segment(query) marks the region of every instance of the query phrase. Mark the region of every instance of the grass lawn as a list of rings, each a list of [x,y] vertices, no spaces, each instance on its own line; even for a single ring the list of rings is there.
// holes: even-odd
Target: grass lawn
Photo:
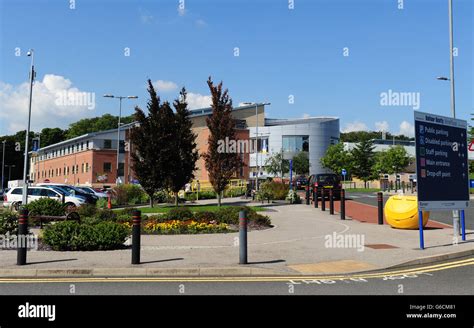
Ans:
[[[365,192],[369,193],[382,191],[380,189],[376,188],[345,188],[346,192]]]
[[[176,207],[173,205],[167,205],[165,206],[156,206],[152,208],[148,207],[143,208],[139,208],[142,213],[167,213],[172,209]],[[184,206],[180,205],[179,207],[186,207],[190,209],[191,211],[196,212],[208,211],[212,212],[217,211],[219,207],[216,205],[190,205]],[[253,208],[256,211],[264,211],[267,209],[262,207],[256,206],[252,206],[249,208]],[[229,205],[222,205],[221,208],[232,207]]]

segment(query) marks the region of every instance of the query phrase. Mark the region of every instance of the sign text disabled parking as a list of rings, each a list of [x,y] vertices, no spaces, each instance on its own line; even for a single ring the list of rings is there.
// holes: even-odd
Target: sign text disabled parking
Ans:
[[[467,121],[414,111],[415,121],[416,157],[418,201],[419,209],[434,210],[462,209],[468,207],[469,201],[469,188],[467,142]]]

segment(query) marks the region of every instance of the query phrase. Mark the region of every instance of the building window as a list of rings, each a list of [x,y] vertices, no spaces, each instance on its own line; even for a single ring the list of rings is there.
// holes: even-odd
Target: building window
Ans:
[[[77,164],[75,170],[76,170],[76,174],[79,173],[79,167]]]
[[[89,167],[88,163],[85,163],[85,171],[88,172],[89,171]]]
[[[85,143],[81,142],[80,150],[82,151],[84,146],[84,144]]]
[[[81,165],[81,173],[84,173],[85,172],[84,169],[85,166],[83,162]]]
[[[89,147],[89,141],[87,141],[86,144],[86,148],[88,151]]]
[[[111,149],[112,147],[112,140],[110,139],[105,139],[104,142],[104,149]]]
[[[309,137],[307,136],[283,136],[282,139],[282,145],[283,151],[288,152],[292,152],[309,151]]]
[[[103,165],[103,169],[104,173],[108,173],[112,172],[112,164],[109,162],[105,162]]]

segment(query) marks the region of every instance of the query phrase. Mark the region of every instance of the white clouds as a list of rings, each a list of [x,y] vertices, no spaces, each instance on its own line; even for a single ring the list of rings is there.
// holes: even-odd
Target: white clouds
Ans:
[[[404,135],[410,137],[414,137],[414,126],[410,123],[407,121],[402,121],[399,128],[400,129],[398,133],[400,135]]]
[[[356,121],[352,122],[346,123],[344,129],[342,129],[342,132],[347,133],[347,132],[360,131],[367,131],[368,129],[367,125],[364,123],[359,121]]]
[[[158,91],[163,92],[168,92],[176,90],[178,86],[177,85],[177,84],[171,81],[159,80],[153,83],[154,86]]]
[[[376,131],[383,131],[388,132],[389,130],[389,123],[386,121],[381,121],[379,122],[375,122],[375,127]]]
[[[190,109],[197,109],[210,107],[212,100],[211,96],[209,95],[203,95],[196,93],[189,92],[187,95],[186,101],[187,101],[189,110]]]
[[[36,81],[33,88],[33,95],[31,125],[32,130],[37,131],[45,127],[65,127],[70,123],[87,116],[92,112],[87,108],[95,108],[95,102],[92,107],[87,104],[67,103],[61,105],[58,99],[66,94],[69,95],[79,95],[84,92],[73,86],[73,83],[65,77],[52,74],[46,74],[41,81]],[[0,117],[2,133],[13,133],[27,128],[29,89],[29,84],[26,82],[16,86],[0,82]]]

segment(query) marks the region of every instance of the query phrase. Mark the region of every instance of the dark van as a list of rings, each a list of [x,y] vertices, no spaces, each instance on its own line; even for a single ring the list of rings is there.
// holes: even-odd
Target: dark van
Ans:
[[[321,189],[324,188],[325,190],[325,198],[329,197],[329,189],[332,189],[334,198],[339,199],[340,197],[340,193],[342,186],[340,178],[338,175],[330,173],[325,173],[323,174],[317,174],[311,175],[309,180],[309,184],[311,188],[318,188],[318,197],[322,196],[321,195]]]

